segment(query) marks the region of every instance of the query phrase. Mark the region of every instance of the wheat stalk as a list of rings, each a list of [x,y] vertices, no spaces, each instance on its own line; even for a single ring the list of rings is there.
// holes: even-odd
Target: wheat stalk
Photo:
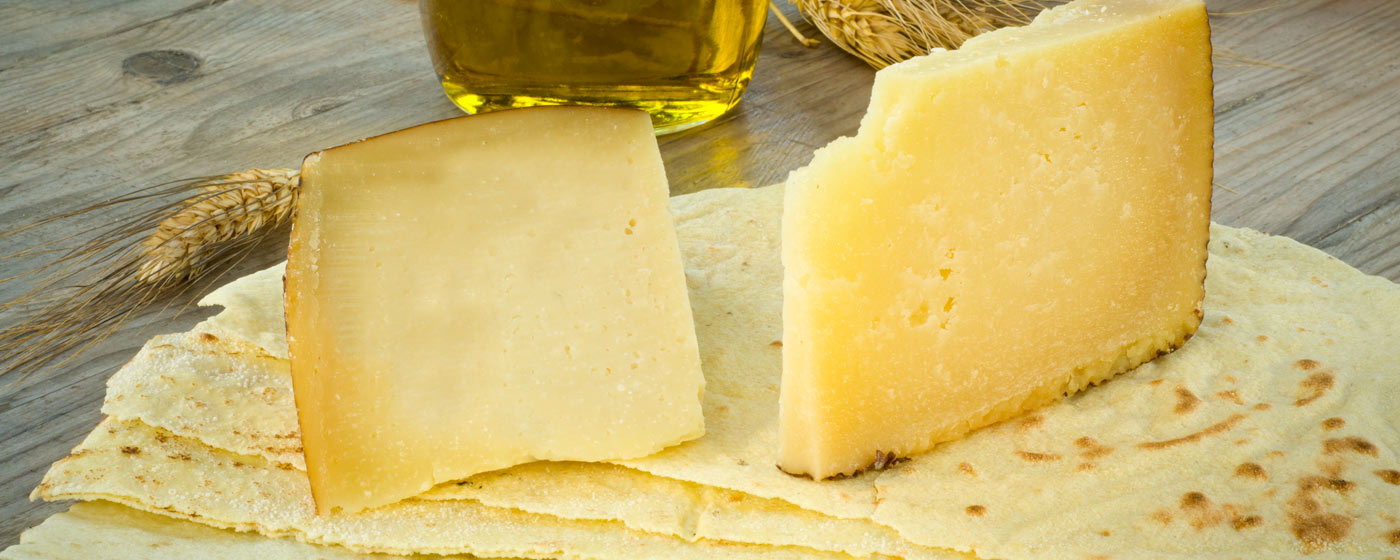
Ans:
[[[0,329],[0,376],[18,372],[26,375],[50,366],[59,366],[105,339],[136,314],[162,299],[180,296],[201,283],[210,285],[294,215],[299,184],[298,172],[288,169],[255,169],[226,175],[196,178],[149,187],[126,196],[0,232],[0,239],[71,218],[103,210],[119,212],[114,224],[94,233],[90,240],[69,244],[76,236],[61,237],[1,258],[6,262],[38,255],[59,255],[51,261],[20,274],[0,279],[0,284],[22,279],[32,280],[31,288],[16,299],[0,304],[0,314],[23,313],[25,317],[14,326]]]
[[[877,69],[941,48],[954,49],[973,36],[1004,26],[1026,24],[1045,5],[1040,1],[1010,0],[790,0],[796,4],[803,16],[840,48],[864,60]]]

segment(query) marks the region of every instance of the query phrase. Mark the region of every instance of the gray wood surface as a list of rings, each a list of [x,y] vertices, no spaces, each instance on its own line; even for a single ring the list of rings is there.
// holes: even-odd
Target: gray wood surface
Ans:
[[[0,229],[123,194],[131,189],[177,178],[217,174],[251,167],[295,167],[304,153],[459,113],[438,88],[421,36],[415,3],[402,1],[274,2],[251,0],[0,0]],[[1321,248],[1364,271],[1400,281],[1400,3],[1386,0],[1210,0],[1217,48],[1217,146],[1214,220],[1286,235]],[[771,16],[755,78],[741,106],[712,124],[661,139],[673,192],[775,183],[834,137],[855,132],[874,72],[826,43],[810,49],[799,46]],[[152,334],[188,329],[201,313],[171,319],[169,312],[144,314],[83,358],[45,376],[0,381],[0,548],[15,543],[20,531],[67,505],[32,503],[25,498],[51,462],[61,457],[96,423],[105,379]],[[0,240],[0,254],[8,254],[61,233],[83,231],[105,223],[100,212],[65,226]],[[282,258],[272,244],[255,253],[238,271],[250,271]],[[26,286],[0,285],[0,300],[9,300]],[[5,276],[28,265],[0,261]],[[803,32],[818,36],[810,25],[798,23]]]

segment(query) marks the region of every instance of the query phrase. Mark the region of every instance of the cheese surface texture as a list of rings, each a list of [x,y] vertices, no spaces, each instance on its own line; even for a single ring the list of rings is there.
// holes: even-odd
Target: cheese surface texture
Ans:
[[[1193,333],[1201,318],[1212,172],[1212,81],[1206,8],[1197,0],[1078,1],[1045,12],[1027,27],[997,31],[969,40],[960,50],[933,53],[878,72],[870,105],[857,136],[834,141],[789,178],[783,227],[784,337],[780,416],[780,468],[821,479],[883,464],[1064,397],[1178,347]]]
[[[701,399],[704,382],[662,162],[647,114],[632,110],[556,107],[505,111],[432,123],[313,154],[303,163],[302,191],[288,259],[285,302],[293,383],[308,475],[318,511],[355,511],[412,497],[439,483],[538,459],[590,461],[641,457],[703,434]]]

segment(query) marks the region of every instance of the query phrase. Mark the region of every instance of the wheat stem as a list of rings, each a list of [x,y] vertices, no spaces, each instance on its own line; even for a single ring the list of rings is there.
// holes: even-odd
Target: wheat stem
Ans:
[[[805,47],[812,47],[820,43],[815,39],[809,38],[799,31],[796,27],[781,11],[774,2],[770,2],[769,5],[770,10],[785,28],[792,34],[795,39]]]
[[[16,325],[0,329],[0,377],[16,371],[26,375],[47,367],[59,367],[113,334],[127,321],[164,297],[168,306],[200,282],[206,287],[247,256],[256,245],[294,216],[299,183],[298,172],[290,169],[253,169],[228,175],[204,177],[151,186],[125,196],[0,232],[2,238],[101,210],[115,211],[123,215],[84,242],[67,245],[76,235],[60,237],[0,258],[4,260],[58,253],[58,258],[21,273],[0,279],[0,283],[33,278],[30,288],[18,298],[0,304],[0,313],[28,311],[25,318]]]

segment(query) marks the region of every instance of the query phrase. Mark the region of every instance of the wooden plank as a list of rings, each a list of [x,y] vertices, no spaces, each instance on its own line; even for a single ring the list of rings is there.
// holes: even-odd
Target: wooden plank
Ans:
[[[146,184],[255,167],[294,167],[307,152],[459,113],[440,93],[426,53],[414,3],[390,0],[306,3],[242,0],[68,0],[0,4],[0,166],[0,228],[114,197]],[[1217,68],[1217,221],[1297,237],[1369,272],[1400,280],[1400,42],[1400,3],[1363,0],[1211,0],[1216,46],[1230,49]],[[771,18],[754,80],[741,106],[715,123],[660,139],[674,193],[729,186],[761,186],[779,181],[831,139],[854,132],[866,104],[873,71],[825,42],[815,49],[802,48]],[[44,377],[0,382],[0,547],[15,543],[20,531],[65,506],[29,503],[25,497],[50,463],[63,455],[95,424],[106,377],[153,334],[187,329],[201,314],[170,320],[170,312],[145,314],[84,358]],[[99,212],[75,223],[0,240],[0,254],[102,224],[112,216]],[[280,259],[274,243],[253,254],[238,272],[251,271]],[[0,299],[9,300],[26,286],[0,284]],[[181,55],[139,55],[159,51],[187,52],[199,63],[192,68]],[[6,262],[6,275],[26,265]],[[819,36],[809,24],[798,24],[810,36]],[[163,64],[131,65],[153,57]]]
[[[1216,70],[1217,128],[1216,181],[1231,190],[1217,188],[1213,199],[1215,220],[1288,236],[1320,248],[1366,272],[1400,281],[1400,62],[1400,3],[1310,0],[1297,2],[1224,2],[1214,10],[1227,13],[1212,19],[1215,45],[1229,49]]]

